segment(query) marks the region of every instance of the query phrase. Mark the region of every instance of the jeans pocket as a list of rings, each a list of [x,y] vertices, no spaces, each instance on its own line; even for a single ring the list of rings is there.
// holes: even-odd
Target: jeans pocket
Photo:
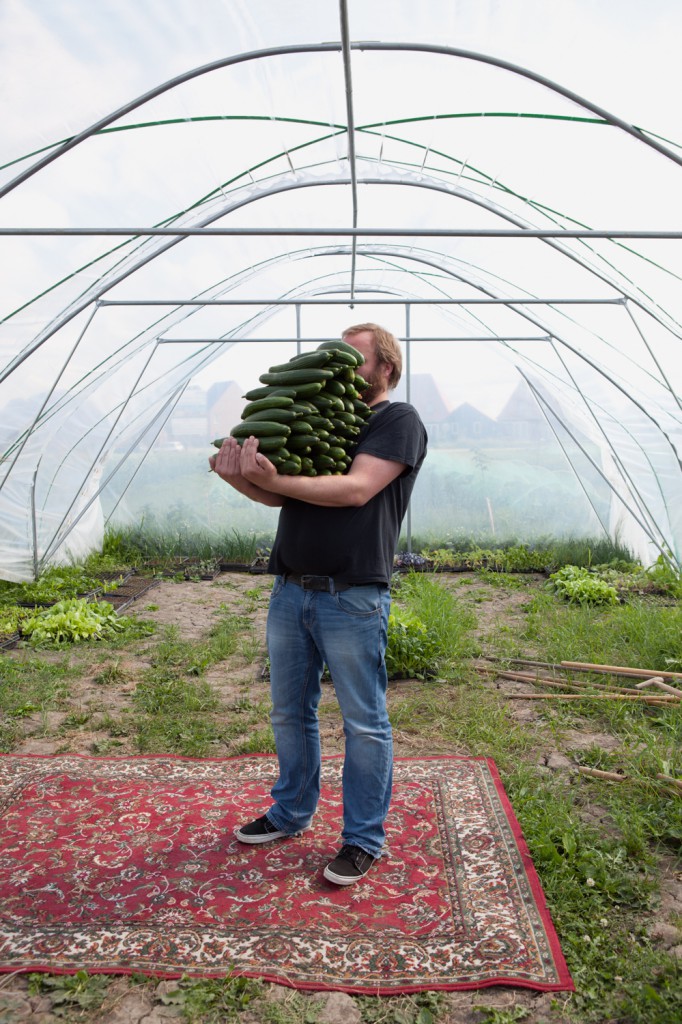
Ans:
[[[284,578],[278,574],[274,580],[270,596],[271,600],[275,599],[281,592],[285,584]]]
[[[386,588],[375,584],[351,587],[347,590],[335,593],[334,598],[340,610],[350,615],[357,616],[371,616],[381,611],[383,594]]]

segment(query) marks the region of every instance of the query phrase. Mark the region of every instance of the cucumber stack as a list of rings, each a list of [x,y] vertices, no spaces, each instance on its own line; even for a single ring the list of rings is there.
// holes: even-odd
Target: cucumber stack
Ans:
[[[276,467],[279,474],[313,476],[345,473],[348,469],[361,427],[372,412],[361,396],[368,384],[357,371],[365,357],[356,349],[342,340],[322,343],[315,351],[294,356],[286,363],[273,366],[258,378],[262,386],[246,393],[247,404],[243,409],[241,421],[229,432],[240,444],[251,435],[259,438],[259,448]],[[223,438],[212,443],[220,448]]]

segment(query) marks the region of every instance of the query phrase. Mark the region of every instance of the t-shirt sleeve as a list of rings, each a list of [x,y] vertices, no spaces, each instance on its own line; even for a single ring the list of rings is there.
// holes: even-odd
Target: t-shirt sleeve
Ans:
[[[418,468],[423,460],[426,450],[427,435],[423,424],[415,408],[407,403],[392,403],[373,418],[368,425],[367,433],[360,440],[355,454],[363,453],[391,461],[403,463],[412,470]]]

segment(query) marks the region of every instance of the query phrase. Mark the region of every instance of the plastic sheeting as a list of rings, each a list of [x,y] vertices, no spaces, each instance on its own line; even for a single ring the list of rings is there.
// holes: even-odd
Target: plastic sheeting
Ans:
[[[550,7],[536,0],[400,2],[168,2],[6,0],[0,11],[3,147],[0,171],[0,452],[0,578],[29,579],[51,562],[72,558],[101,545],[105,522],[183,522],[211,531],[273,529],[272,511],[255,508],[205,472],[211,437],[227,433],[239,415],[241,396],[267,367],[360,321],[382,322],[403,340],[407,368],[400,392],[419,407],[431,437],[430,455],[416,487],[408,527],[412,539],[444,541],[458,533],[503,538],[610,535],[645,561],[682,559],[681,405],[682,243],[678,196],[682,166],[679,59],[675,50],[682,14],[673,0],[621,5],[585,0]]]

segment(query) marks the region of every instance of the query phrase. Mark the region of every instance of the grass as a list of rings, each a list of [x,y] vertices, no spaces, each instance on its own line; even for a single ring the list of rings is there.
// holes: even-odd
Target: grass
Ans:
[[[544,1004],[543,1017],[534,1016],[532,999],[500,1007],[491,996],[478,999],[469,1015],[483,1024],[507,1024],[524,1019],[541,1024],[678,1024],[682,990],[679,964],[651,934],[663,911],[661,877],[679,871],[682,846],[682,801],[656,778],[657,773],[682,777],[682,714],[679,708],[653,708],[609,702],[538,702],[530,721],[515,714],[518,703],[471,670],[471,659],[484,650],[503,659],[524,656],[555,663],[564,659],[679,670],[682,663],[682,610],[677,600],[628,597],[624,603],[605,607],[573,606],[544,588],[540,580],[481,569],[478,573],[449,578],[421,573],[401,575],[394,582],[394,603],[423,622],[439,648],[437,676],[391,688],[389,706],[397,745],[431,752],[466,753],[494,758],[533,858],[577,989]],[[0,739],[3,751],[14,749],[30,721],[32,734],[71,744],[82,728],[96,733],[92,752],[140,751],[202,757],[274,751],[266,687],[253,688],[253,665],[263,658],[263,636],[252,627],[266,600],[264,586],[242,587],[238,607],[223,604],[207,615],[200,639],[183,640],[176,628],[132,633],[127,638],[77,649],[0,658]],[[144,979],[156,1007],[164,1003],[195,1024],[238,1021],[247,1013],[272,1024],[311,1024],[320,1014],[320,1002],[293,990],[274,1002],[260,982],[228,976],[223,979],[184,979],[166,989]],[[50,996],[54,1013],[95,1024],[113,997],[112,978],[80,974],[32,976],[33,991]],[[448,1024],[451,1011],[446,993],[420,993],[394,998],[357,997],[353,1002],[364,1024]],[[83,707],[69,696],[74,682],[86,673],[99,700]],[[613,785],[577,774],[580,765],[621,772],[627,780]],[[222,691],[216,671],[243,667],[243,684]],[[496,603],[507,591],[516,594],[513,619],[501,619]],[[134,651],[145,656],[146,666],[134,680],[126,659]],[[562,768],[546,768],[544,754],[554,751],[563,755]],[[592,733],[593,742],[571,747],[569,738]],[[337,713],[332,703],[322,709],[330,722]],[[669,925],[682,922],[667,910]],[[488,627],[476,623],[485,610]]]

